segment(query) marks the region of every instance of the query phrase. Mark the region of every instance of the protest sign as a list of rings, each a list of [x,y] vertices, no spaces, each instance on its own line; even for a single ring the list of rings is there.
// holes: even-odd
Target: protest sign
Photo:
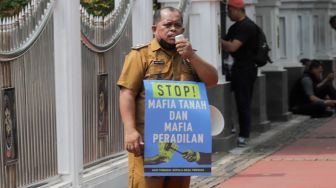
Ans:
[[[145,104],[145,151],[144,158],[145,176],[207,176],[211,175],[211,127],[209,106],[204,83],[199,82],[183,81],[151,80],[144,81],[146,99]]]

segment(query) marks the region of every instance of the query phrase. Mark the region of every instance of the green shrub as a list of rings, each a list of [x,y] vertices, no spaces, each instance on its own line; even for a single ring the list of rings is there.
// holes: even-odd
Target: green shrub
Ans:
[[[0,18],[13,16],[14,15],[19,13],[23,7],[27,5],[30,0],[0,0]]]
[[[80,0],[81,4],[87,11],[89,13],[96,16],[105,16],[111,12],[113,11],[114,7],[114,0]]]
[[[153,9],[154,11],[160,9],[161,8],[161,4],[160,3],[159,4],[157,0],[153,0]]]

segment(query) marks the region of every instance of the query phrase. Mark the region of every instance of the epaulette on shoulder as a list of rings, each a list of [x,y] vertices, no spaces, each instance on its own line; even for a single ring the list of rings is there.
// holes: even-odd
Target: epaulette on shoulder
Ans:
[[[150,44],[148,43],[146,44],[140,44],[132,47],[133,50],[138,50],[142,48],[146,47]]]

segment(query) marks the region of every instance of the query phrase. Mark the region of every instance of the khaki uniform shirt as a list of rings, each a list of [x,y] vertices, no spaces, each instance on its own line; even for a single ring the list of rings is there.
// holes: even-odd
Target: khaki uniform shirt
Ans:
[[[195,81],[199,79],[189,63],[183,60],[182,60],[181,56],[177,53],[173,56],[168,55],[161,47],[156,39],[153,39],[149,44],[133,49],[126,57],[124,64],[123,69],[119,78],[117,85],[131,90],[137,94],[136,99],[136,127],[139,132],[143,137],[144,128],[145,94],[143,80],[164,80],[187,81]]]

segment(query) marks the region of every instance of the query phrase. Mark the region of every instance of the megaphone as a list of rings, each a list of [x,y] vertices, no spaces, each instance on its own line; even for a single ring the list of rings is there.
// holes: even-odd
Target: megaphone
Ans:
[[[223,117],[221,112],[214,106],[210,105],[211,121],[211,129],[212,127],[211,134],[212,136],[216,136],[220,134],[224,129],[225,125],[224,117]]]

